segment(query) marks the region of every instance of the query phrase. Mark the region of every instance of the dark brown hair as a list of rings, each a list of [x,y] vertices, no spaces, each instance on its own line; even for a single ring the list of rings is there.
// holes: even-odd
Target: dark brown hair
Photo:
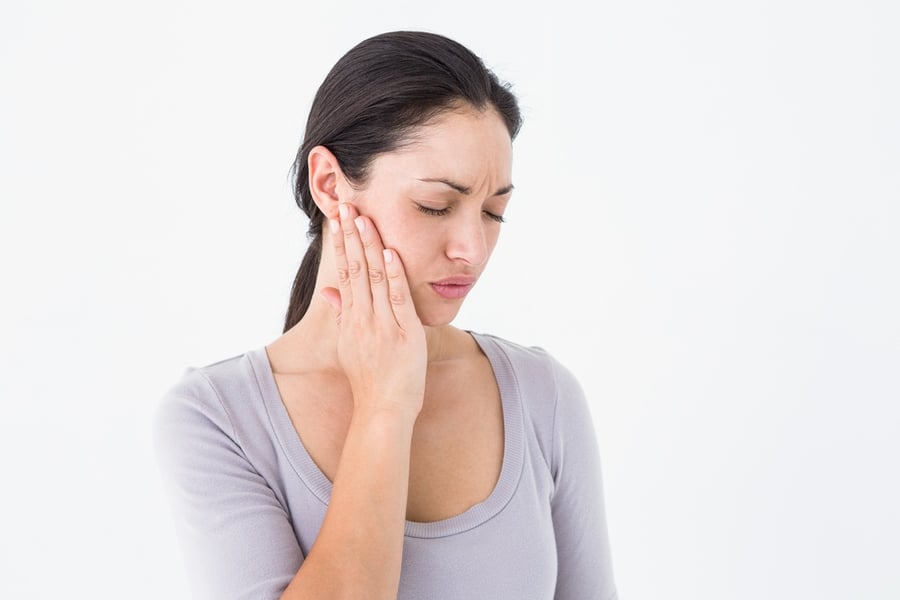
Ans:
[[[310,243],[294,280],[283,332],[293,327],[306,313],[313,295],[322,249],[322,229],[324,216],[314,202],[309,187],[308,155],[313,146],[324,145],[335,156],[345,176],[355,185],[362,185],[366,180],[368,167],[377,155],[399,149],[415,130],[442,112],[466,104],[483,110],[492,106],[504,120],[511,138],[515,138],[521,126],[521,117],[517,102],[508,83],[501,82],[493,72],[485,67],[481,59],[461,44],[442,35],[416,31],[397,31],[380,34],[362,41],[340,58],[327,75],[316,93],[307,121],[304,137],[291,170],[295,201],[309,219],[308,236]]]

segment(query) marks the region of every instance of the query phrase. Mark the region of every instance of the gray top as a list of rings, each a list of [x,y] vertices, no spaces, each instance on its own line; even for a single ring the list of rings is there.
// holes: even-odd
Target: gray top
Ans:
[[[606,525],[598,446],[589,407],[575,376],[541,348],[521,346],[495,336],[470,332],[490,360],[500,391],[504,423],[504,454],[499,479],[489,498],[456,516],[435,522],[406,522],[398,599],[615,600],[616,594]],[[200,368],[190,367],[164,395],[154,422],[155,448],[170,498],[189,576],[196,598],[278,599],[308,554],[325,516],[332,485],[311,458],[295,430],[278,391],[264,346]]]

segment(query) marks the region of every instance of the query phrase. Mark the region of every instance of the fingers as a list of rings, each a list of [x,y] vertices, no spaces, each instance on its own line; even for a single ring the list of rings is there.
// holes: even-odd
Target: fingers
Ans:
[[[339,208],[341,236],[334,236],[341,238],[344,252],[345,272],[342,277],[340,264],[339,267],[339,283],[341,287],[344,311],[352,307],[360,310],[362,314],[367,314],[372,309],[372,299],[370,285],[368,279],[368,267],[358,227],[354,221],[358,214],[352,205],[342,203]],[[351,299],[350,305],[346,304],[345,294],[349,295]]]
[[[354,220],[363,248],[373,309],[377,316],[393,320],[393,315],[389,298],[389,293],[384,258],[384,248],[380,237],[372,221],[364,216],[358,216]]]
[[[330,224],[335,252],[339,289],[339,310],[335,293],[327,300],[345,317],[351,309],[358,315],[374,314],[377,318],[389,320],[405,329],[420,323],[413,304],[404,268],[396,251],[385,249],[380,236],[373,222],[367,217],[360,215],[351,204],[340,204],[340,221],[332,220]]]
[[[373,312],[390,315],[390,304],[387,298],[387,285],[382,252],[383,248],[380,237],[371,220],[358,214],[354,206],[343,202],[339,207],[340,220],[331,224],[335,248],[342,312],[355,308],[361,316]]]
[[[352,293],[350,289],[350,285],[347,260],[344,242],[344,237],[341,232],[341,224],[338,220],[329,219],[329,224],[335,257],[336,268],[338,279],[338,288],[340,296],[342,310],[349,309],[352,305]]]
[[[387,249],[383,251],[385,269],[388,287],[388,296],[393,314],[401,328],[406,331],[410,331],[417,326],[421,328],[421,323],[415,310],[404,269],[398,254],[393,249]]]

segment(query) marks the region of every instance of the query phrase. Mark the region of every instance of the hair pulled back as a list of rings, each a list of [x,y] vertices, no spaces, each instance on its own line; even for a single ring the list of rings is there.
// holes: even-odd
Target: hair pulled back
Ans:
[[[313,295],[322,249],[322,229],[324,216],[315,203],[309,188],[308,154],[318,144],[327,147],[336,158],[345,176],[355,185],[364,185],[371,162],[379,154],[396,150],[409,138],[415,128],[425,124],[440,113],[465,103],[482,110],[493,105],[504,121],[513,139],[521,127],[521,117],[517,102],[507,83],[500,82],[494,73],[485,67],[481,59],[460,43],[438,34],[413,31],[396,31],[377,35],[360,42],[336,62],[317,91],[308,116],[304,138],[291,169],[295,201],[309,219],[308,236],[310,243],[294,280],[283,332],[293,327],[306,313]]]

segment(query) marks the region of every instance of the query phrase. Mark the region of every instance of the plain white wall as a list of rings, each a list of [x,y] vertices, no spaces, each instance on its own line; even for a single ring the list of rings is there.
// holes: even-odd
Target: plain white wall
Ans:
[[[305,221],[291,199],[287,177],[313,94],[332,63],[360,39],[390,29],[426,29],[456,37],[516,86],[526,123],[515,145],[514,197],[494,260],[456,324],[545,347],[577,373],[592,402],[604,465],[607,506],[617,579],[622,600],[899,598],[900,401],[900,206],[900,12],[889,0],[745,2],[645,1],[611,4],[458,2],[434,8],[422,2],[158,2],[5,0],[0,9],[0,255],[2,263],[0,456],[4,478],[0,519],[0,597],[185,598],[185,579],[153,459],[148,424],[159,397],[189,365],[201,366],[270,342],[280,334],[289,288],[305,246]]]

